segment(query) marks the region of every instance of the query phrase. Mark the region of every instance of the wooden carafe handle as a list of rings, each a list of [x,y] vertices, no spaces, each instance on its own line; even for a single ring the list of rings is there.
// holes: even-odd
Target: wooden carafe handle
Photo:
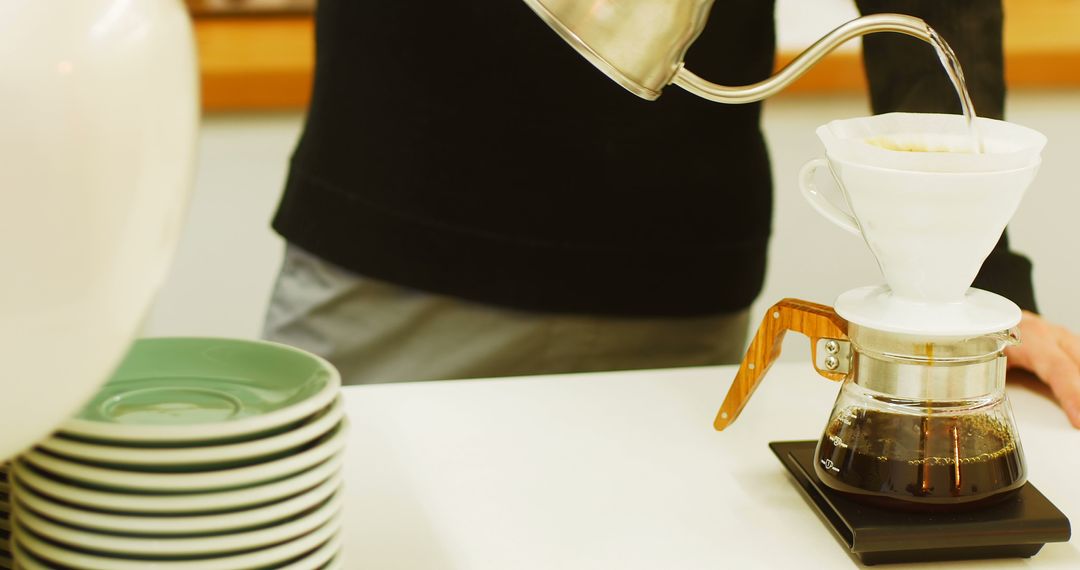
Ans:
[[[768,310],[750,345],[732,384],[714,422],[716,430],[723,430],[736,419],[770,367],[780,355],[783,341],[787,330],[798,332],[810,337],[812,357],[816,363],[818,340],[824,338],[847,340],[847,322],[834,311],[832,307],[796,299],[783,299]],[[823,376],[832,380],[842,380],[846,374],[819,369],[815,366],[816,371]]]

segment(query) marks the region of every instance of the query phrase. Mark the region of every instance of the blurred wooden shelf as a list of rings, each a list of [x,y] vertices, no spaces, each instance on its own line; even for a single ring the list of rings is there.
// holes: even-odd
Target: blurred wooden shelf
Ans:
[[[195,28],[201,63],[203,106],[206,111],[305,108],[309,99],[314,59],[314,28],[311,16],[197,18]],[[1006,18],[1006,74],[1009,88],[1080,88],[1080,0],[1005,0]],[[822,93],[854,91],[866,88],[861,60],[856,51],[832,54],[790,88],[787,93]],[[780,63],[789,62],[795,53],[781,53]]]
[[[1080,0],[1004,0],[1005,17],[1006,82],[1009,88],[1080,88]],[[866,85],[860,53],[856,52],[833,53],[788,89],[787,93],[813,92],[824,93],[863,90]],[[781,53],[778,59],[781,65],[793,59],[798,53]]]
[[[195,33],[200,62],[203,110],[305,109],[310,95],[314,58],[314,26],[311,16],[289,16],[285,17],[225,17],[199,18],[195,20]]]

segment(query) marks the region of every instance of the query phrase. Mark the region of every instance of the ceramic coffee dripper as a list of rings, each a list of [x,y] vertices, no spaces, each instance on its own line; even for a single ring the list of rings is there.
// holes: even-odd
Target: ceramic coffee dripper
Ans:
[[[810,160],[799,174],[800,190],[811,206],[837,226],[863,237],[878,263],[892,296],[915,302],[938,304],[962,302],[982,263],[994,247],[1041,165],[1038,154],[1046,139],[1025,127],[981,118],[977,124],[988,140],[989,149],[986,155],[970,154],[967,137],[950,129],[941,138],[945,142],[935,145],[931,136],[916,137],[900,129],[962,127],[961,116],[897,114],[834,122],[817,130],[827,149],[827,158]],[[938,148],[939,152],[893,151],[843,138],[837,133],[853,135],[903,141],[902,147]],[[824,169],[831,173],[837,191],[830,194],[820,191],[815,175]],[[901,133],[875,131],[867,122]],[[850,128],[853,121],[862,129]],[[944,126],[930,125],[931,119]]]
[[[788,298],[769,308],[716,418],[715,427],[722,430],[735,419],[779,352],[785,332],[792,330],[810,336],[814,368],[821,376],[844,382],[815,455],[815,474],[825,485],[863,500],[895,507],[922,509],[955,508],[992,503],[1025,484],[1027,472],[1005,391],[1005,347],[1018,341],[1013,328],[1020,321],[1020,308],[1003,297],[969,287],[984,260],[993,248],[1037,170],[1044,138],[1030,129],[999,122],[980,122],[988,151],[986,155],[891,150],[868,142],[869,135],[911,141],[939,133],[913,147],[945,149],[937,143],[955,133],[953,120],[939,116],[895,115],[852,120],[857,128],[838,122],[823,127],[828,159],[810,161],[799,176],[803,193],[813,207],[842,228],[863,236],[881,268],[887,284],[856,289],[840,295],[835,308]],[[830,199],[818,186],[814,175],[826,166],[838,185]]]

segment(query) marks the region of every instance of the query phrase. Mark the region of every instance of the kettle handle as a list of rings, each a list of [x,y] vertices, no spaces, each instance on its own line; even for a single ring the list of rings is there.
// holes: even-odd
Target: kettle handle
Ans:
[[[832,307],[801,300],[788,298],[778,302],[768,310],[751,343],[714,422],[715,430],[723,430],[736,419],[770,367],[780,355],[784,336],[789,330],[801,333],[810,338],[814,362],[818,362],[817,354],[818,340],[825,338],[847,340],[847,321],[838,315]],[[815,363],[815,368],[820,375],[835,381],[844,380],[845,374],[819,369]]]

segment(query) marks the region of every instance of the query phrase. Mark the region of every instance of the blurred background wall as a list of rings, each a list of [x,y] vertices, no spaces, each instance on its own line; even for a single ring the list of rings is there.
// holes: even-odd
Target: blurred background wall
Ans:
[[[284,245],[268,225],[283,185],[287,162],[301,128],[312,63],[311,24],[303,6],[283,2],[287,15],[199,16],[196,22],[203,65],[204,115],[195,193],[172,273],[150,313],[143,333],[147,335],[184,335],[257,336]],[[1037,296],[1044,314],[1080,332],[1080,301],[1076,296],[1080,279],[1080,173],[1076,166],[1080,150],[1080,33],[1080,0],[1009,0],[1007,40],[1009,81],[1008,119],[1040,130],[1050,138],[1041,173],[1025,199],[1011,227],[1014,247],[1034,259]],[[794,181],[799,168],[806,160],[823,154],[813,129],[832,119],[868,114],[856,44],[844,53],[832,56],[788,92],[766,103],[765,127],[772,152],[776,199],[773,234],[766,287],[753,309],[756,316],[780,297],[793,296],[829,304],[843,290],[880,281],[876,265],[862,242],[825,221],[802,201]],[[778,18],[781,61],[791,56],[836,25],[856,15],[849,0],[779,0]],[[805,341],[790,339],[786,359],[805,358]],[[245,2],[218,2],[231,11]],[[262,8],[272,8],[276,0],[263,0]]]

